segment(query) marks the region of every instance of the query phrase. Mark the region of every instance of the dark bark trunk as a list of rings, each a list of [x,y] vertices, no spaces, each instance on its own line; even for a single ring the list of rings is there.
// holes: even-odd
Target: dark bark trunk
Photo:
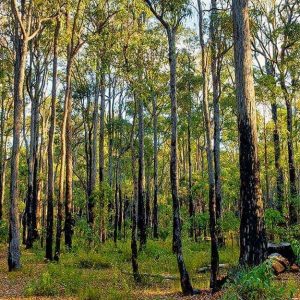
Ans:
[[[290,100],[286,98],[287,120],[287,134],[288,154],[289,170],[290,188],[289,211],[289,221],[290,225],[294,225],[297,224],[297,218],[298,220],[297,211],[297,207],[296,203],[297,199],[296,174],[293,141],[293,120],[292,105]]]
[[[137,226],[138,218],[137,220],[138,198],[138,181],[136,173],[136,158],[134,144],[134,135],[136,119],[136,103],[135,105],[135,110],[132,127],[131,138],[130,142],[131,154],[131,167],[133,183],[132,212],[132,221],[131,244],[131,252],[132,250],[131,257],[133,275],[135,282],[141,282],[141,277],[139,273],[138,258],[138,250],[137,241],[138,235]]]
[[[192,97],[190,94],[188,113],[188,126],[187,130],[188,150],[188,189],[189,210],[190,224],[191,222],[190,227],[189,234],[190,238],[194,237],[195,226],[195,222],[194,218],[195,216],[195,212],[192,194],[192,171],[191,142],[191,106],[192,108],[191,97]],[[189,82],[189,93],[191,93],[190,84]],[[189,59],[189,63],[190,65],[190,61]]]
[[[177,109],[176,86],[176,66],[177,62],[176,55],[176,47],[175,43],[176,39],[176,30],[171,28],[168,25],[167,29],[169,50],[168,52],[170,71],[170,89],[171,111],[171,138],[170,161],[170,174],[171,186],[173,209],[173,251],[176,255],[180,276],[181,287],[184,295],[191,295],[194,293],[193,288],[191,284],[190,278],[188,273],[184,262],[182,248],[181,231],[180,210],[180,206],[178,196],[178,168],[177,149],[178,145],[177,128]]]
[[[217,38],[218,24],[217,0],[211,0],[211,8],[212,10],[210,27],[211,45],[211,66],[213,89],[213,97],[214,119],[214,169],[215,191],[216,215],[216,225],[217,237],[219,246],[224,244],[224,239],[221,228],[222,208],[222,194],[221,173],[220,150],[221,137],[220,114],[220,106],[219,102],[220,98],[220,70],[221,72],[220,65],[221,63],[218,59]]]
[[[57,85],[58,59],[58,41],[60,26],[60,21],[58,18],[56,26],[54,37],[53,52],[53,64],[52,85],[51,108],[50,126],[47,152],[48,158],[48,170],[47,201],[47,218],[46,241],[46,258],[52,261],[53,257],[52,247],[53,241],[53,211],[54,189],[54,172],[53,155],[54,137],[55,131],[56,109]]]
[[[272,114],[272,118],[274,125],[273,133],[274,153],[274,160],[276,171],[276,191],[277,197],[276,206],[278,210],[282,213],[283,213],[284,200],[284,182],[283,169],[280,162],[281,157],[280,138],[278,119],[278,107],[276,99],[274,99],[274,103],[273,101],[271,105]],[[271,62],[267,61],[266,63],[266,67],[267,75],[271,76],[275,79],[275,71],[274,67]]]
[[[265,199],[268,206],[271,207],[272,207],[272,203],[269,202],[271,202],[270,195],[269,175],[268,154],[267,139],[266,118],[264,114],[264,127],[263,131],[264,141],[264,157],[265,175],[266,193]]]
[[[257,138],[256,116],[255,95],[253,77],[250,33],[248,0],[233,0],[232,7],[234,26],[234,47],[237,101],[240,156],[240,179],[241,183],[240,192],[240,198],[241,208],[240,215],[241,219],[240,230],[240,264],[245,265],[253,266],[260,264],[266,257],[266,239],[264,221],[264,210],[260,187],[259,168]]]
[[[103,188],[104,178],[104,148],[105,126],[105,95],[106,91],[105,86],[105,74],[103,70],[102,71],[100,81],[101,96],[100,113],[100,127],[99,148],[99,180],[100,188]],[[105,230],[105,224],[104,213],[102,213],[100,223],[101,230],[100,237],[101,241],[104,242],[106,237]],[[100,204],[102,212],[103,212],[105,208],[105,204],[104,203],[102,198]],[[112,155],[112,149],[111,147],[111,151],[110,155]]]
[[[145,196],[144,189],[144,105],[142,99],[138,99],[138,139],[139,143],[138,160],[138,227],[139,231],[140,247],[143,248],[146,244],[147,237],[146,232],[145,208],[145,204],[144,197]]]
[[[9,271],[20,268],[20,246],[18,214],[19,168],[20,142],[20,138],[22,126],[23,89],[25,76],[26,59],[28,48],[28,41],[26,37],[21,38],[21,34],[19,31],[19,26],[15,25],[15,37],[14,41],[15,45],[14,81],[14,91],[13,89],[14,98],[13,133],[13,140],[11,162],[10,188],[9,207],[9,234],[8,257],[8,263]]]
[[[153,118],[153,181],[154,185],[153,198],[153,236],[156,240],[158,237],[158,141],[157,128],[158,124],[157,107],[157,100],[155,94],[152,98]]]

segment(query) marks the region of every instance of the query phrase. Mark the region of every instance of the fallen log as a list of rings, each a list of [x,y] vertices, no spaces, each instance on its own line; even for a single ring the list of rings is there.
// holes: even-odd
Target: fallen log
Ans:
[[[278,253],[289,261],[291,265],[295,262],[296,258],[296,256],[294,252],[290,243],[286,243],[285,242],[278,244],[272,243],[268,243],[267,247],[268,255],[269,256],[275,253]]]
[[[199,268],[197,271],[197,273],[202,273],[209,272],[211,268],[211,265],[207,265],[209,266]],[[219,264],[219,268],[222,269],[220,268],[229,269],[230,267],[230,265],[228,264]]]

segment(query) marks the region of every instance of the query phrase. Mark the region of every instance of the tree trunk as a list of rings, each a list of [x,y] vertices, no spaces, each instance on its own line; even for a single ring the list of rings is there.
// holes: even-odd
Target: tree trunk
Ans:
[[[144,192],[144,107],[142,99],[138,99],[138,139],[139,143],[138,160],[138,227],[139,231],[140,247],[143,248],[146,244],[146,238],[147,240],[146,231],[145,209]]]
[[[9,221],[9,235],[8,258],[8,263],[9,271],[20,268],[20,246],[18,214],[18,207],[19,165],[20,143],[20,138],[22,123],[23,90],[25,75],[26,60],[28,48],[28,41],[26,37],[21,38],[17,24],[15,27],[15,51],[16,49],[14,68],[14,105],[13,128],[13,140],[11,162],[10,194]]]
[[[178,168],[177,149],[178,145],[177,128],[177,108],[176,85],[176,68],[177,63],[176,54],[176,47],[175,43],[176,37],[176,30],[169,27],[167,27],[168,41],[169,49],[168,53],[169,57],[170,75],[170,89],[171,111],[171,138],[170,161],[170,173],[171,187],[173,207],[173,252],[176,254],[178,266],[180,274],[180,279],[182,291],[184,295],[192,295],[194,291],[184,262],[182,249],[181,232],[180,210],[180,206],[178,196]]]
[[[99,149],[99,178],[100,188],[103,188],[104,178],[104,148],[105,126],[105,95],[106,91],[105,86],[105,74],[103,69],[101,73],[100,84],[101,94],[100,115],[100,128]],[[105,227],[105,222],[104,215],[106,215],[102,213],[101,220],[100,219],[101,232],[101,236],[100,238],[102,242],[104,242],[106,238]],[[102,199],[100,204],[102,211],[105,209],[105,205]],[[111,150],[111,156],[112,154],[112,148]]]
[[[60,21],[58,18],[56,22],[56,27],[54,36],[53,53],[53,64],[52,85],[51,108],[50,126],[48,144],[47,152],[48,158],[48,169],[47,200],[47,218],[46,241],[46,258],[52,261],[53,257],[52,247],[53,241],[53,211],[54,189],[54,170],[53,155],[54,137],[55,131],[56,109],[57,85],[58,59],[58,41],[60,26]]]
[[[1,109],[0,130],[0,221],[2,221],[3,217],[3,204],[5,188],[5,177],[6,157],[6,143],[4,143],[5,127],[5,113],[4,100],[5,96],[4,89],[1,94]]]
[[[217,0],[211,0],[211,6],[212,10],[210,27],[211,45],[211,70],[212,74],[213,94],[214,120],[214,169],[215,191],[216,213],[216,226],[218,242],[219,246],[224,244],[224,239],[221,228],[222,208],[222,195],[221,174],[220,151],[221,136],[220,115],[220,106],[219,102],[220,98],[220,67],[218,61],[217,41],[217,37],[216,33],[218,29],[218,23]]]
[[[213,292],[217,292],[217,279],[219,263],[218,244],[217,238],[216,207],[215,183],[214,172],[214,166],[212,145],[211,128],[210,111],[209,113],[208,92],[208,49],[205,45],[204,39],[203,18],[203,14],[202,5],[200,0],[198,0],[199,16],[199,31],[200,41],[202,52],[202,70],[203,84],[202,88],[203,94],[203,105],[205,124],[207,151],[208,174],[209,176],[209,202],[210,224],[211,246],[211,267],[210,286]]]
[[[29,80],[33,80],[31,75],[33,66],[35,64],[34,84],[29,83],[30,87],[31,109],[30,136],[30,147],[28,165],[28,186],[26,206],[26,210],[27,214],[26,218],[27,222],[27,232],[26,247],[27,249],[32,248],[34,240],[36,240],[38,236],[37,225],[37,191],[38,171],[39,167],[38,152],[39,126],[39,106],[41,94],[41,83],[42,79],[41,77],[42,73],[41,71],[40,60],[38,59],[34,62],[34,56],[37,48],[39,47],[38,42],[35,43],[31,42],[30,45],[30,63]]]
[[[155,94],[152,98],[153,118],[153,180],[154,184],[153,201],[153,236],[156,240],[158,237],[158,141],[157,128],[158,124],[157,107],[157,100]]]
[[[276,177],[276,185],[277,201],[276,206],[278,210],[282,213],[283,213],[284,198],[284,181],[283,170],[280,161],[281,157],[280,140],[279,128],[278,119],[278,107],[276,99],[272,102],[271,106],[272,114],[272,119],[274,123],[273,135],[274,151],[274,159],[276,171],[277,172]],[[267,61],[266,64],[267,74],[272,77],[275,78],[275,72],[274,68],[271,63]]]
[[[234,47],[235,65],[238,118],[240,158],[240,179],[241,183],[240,192],[240,198],[241,208],[240,215],[241,219],[240,230],[240,264],[252,266],[260,264],[266,257],[266,239],[264,221],[264,211],[260,185],[257,137],[255,95],[253,77],[250,33],[248,0],[233,0],[232,7],[234,26]]]
[[[65,222],[64,226],[65,238],[65,243],[67,248],[70,249],[72,248],[73,222],[72,209],[72,204],[73,174],[72,151],[72,114],[71,116],[72,109],[72,105],[71,82],[71,60],[68,64],[67,77],[67,82],[69,85],[67,89],[66,110],[67,110],[66,129],[66,182],[65,205]]]
[[[271,208],[272,207],[272,203],[270,203],[271,201],[270,194],[269,175],[268,155],[267,138],[266,119],[265,115],[264,114],[264,126],[263,130],[264,142],[264,156],[265,174],[266,193],[265,201],[266,199],[267,206],[268,204]]]
[[[134,145],[134,135],[136,119],[136,103],[135,106],[135,111],[133,119],[132,129],[130,142],[131,154],[131,164],[133,184],[133,188],[132,211],[132,220],[131,249],[132,253],[131,254],[131,258],[133,274],[135,282],[141,282],[141,277],[139,273],[138,258],[137,235],[137,224],[138,218],[137,220],[138,198],[138,182],[136,174],[136,159]]]
[[[287,134],[288,152],[289,172],[290,184],[290,188],[289,211],[289,221],[290,225],[294,225],[297,224],[297,207],[296,203],[297,199],[296,174],[295,163],[294,159],[293,136],[293,126],[292,105],[290,100],[286,97],[287,120]]]

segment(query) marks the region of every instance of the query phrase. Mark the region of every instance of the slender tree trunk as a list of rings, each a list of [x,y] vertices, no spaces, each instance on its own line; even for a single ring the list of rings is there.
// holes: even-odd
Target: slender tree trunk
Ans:
[[[69,85],[67,89],[66,110],[67,110],[66,129],[66,139],[65,137],[66,143],[66,182],[65,205],[65,222],[64,226],[65,238],[65,243],[67,248],[70,249],[72,248],[73,222],[72,209],[72,204],[73,176],[72,147],[72,114],[71,116],[72,108],[71,81],[71,62],[69,62],[67,73],[67,81]]]
[[[280,140],[279,128],[278,119],[278,107],[276,99],[272,102],[271,106],[272,114],[272,118],[274,125],[273,133],[274,153],[274,159],[276,171],[277,172],[276,177],[276,185],[277,201],[276,206],[278,210],[282,213],[283,213],[284,198],[284,181],[283,170],[280,161],[281,157]],[[275,77],[275,72],[274,68],[271,63],[267,61],[266,64],[267,74],[270,76]]]
[[[105,126],[105,96],[106,92],[105,85],[105,74],[103,69],[101,73],[100,84],[101,94],[100,115],[100,128],[99,149],[99,178],[100,188],[103,188],[104,178],[104,163],[105,165],[104,156],[104,148]],[[104,213],[102,213],[101,220],[100,219],[101,232],[101,236],[100,238],[102,242],[104,242],[106,238]],[[105,208],[105,204],[102,199],[100,204],[102,212],[103,212]],[[112,148],[111,149],[111,156],[112,154]],[[110,146],[111,148],[113,146],[111,144]]]
[[[11,163],[10,193],[9,222],[9,235],[8,258],[8,263],[9,271],[20,268],[20,244],[18,215],[18,209],[19,165],[20,143],[20,138],[22,126],[23,89],[25,76],[26,59],[28,48],[28,41],[26,37],[21,38],[18,27],[17,25],[15,28],[15,44],[16,54],[15,52],[16,57],[14,65],[14,105],[13,128],[13,139]]]
[[[136,119],[136,103],[135,106],[135,110],[132,127],[131,138],[130,142],[131,154],[131,164],[133,184],[133,188],[132,211],[132,223],[131,246],[131,258],[133,274],[135,282],[141,282],[141,277],[139,273],[138,258],[138,245],[137,247],[138,231],[137,223],[138,221],[137,217],[138,203],[138,180],[136,174],[136,158],[134,144],[134,135]]]
[[[217,1],[215,0],[211,0],[211,6],[212,10],[210,27],[211,45],[211,67],[213,87],[213,96],[214,118],[214,175],[215,185],[216,219],[216,226],[218,242],[219,246],[224,244],[224,239],[221,228],[222,208],[222,195],[221,174],[220,151],[221,136],[220,115],[220,106],[219,102],[220,96],[220,66],[218,66],[217,39],[218,22]]]
[[[52,247],[53,241],[53,211],[54,189],[54,170],[53,155],[54,137],[55,131],[56,109],[57,85],[58,59],[58,41],[60,26],[60,21],[58,18],[56,22],[56,27],[54,36],[53,53],[53,64],[52,85],[51,108],[50,126],[48,144],[47,152],[48,158],[48,172],[47,177],[48,181],[47,188],[47,218],[46,241],[46,258],[52,261],[53,257]]]
[[[41,93],[40,94],[41,79],[42,72],[41,71],[40,61],[38,60],[34,62],[34,56],[37,48],[39,47],[38,42],[35,43],[31,42],[30,45],[30,80],[32,79],[31,76],[33,65],[35,62],[35,82],[32,86],[29,82],[31,89],[30,95],[31,101],[31,111],[30,134],[30,145],[28,169],[28,192],[26,204],[27,208],[27,214],[26,218],[27,222],[27,231],[26,248],[32,248],[33,242],[37,239],[38,235],[37,226],[37,192],[38,170],[39,166],[38,153],[39,125],[39,105]]]
[[[191,148],[191,99],[189,99],[190,104],[189,102],[188,121],[188,128],[187,132],[188,138],[188,176],[189,194],[188,192],[189,206],[189,215],[191,224],[189,234],[190,238],[194,238],[195,222],[194,218],[195,216],[194,205],[193,201],[192,192],[192,167]]]
[[[2,221],[3,215],[3,204],[5,188],[5,171],[6,163],[5,165],[6,155],[6,146],[4,143],[5,118],[5,114],[4,101],[5,95],[4,91],[2,91],[1,98],[1,109],[0,130],[0,221]]]
[[[158,124],[157,107],[157,99],[155,95],[152,98],[153,120],[153,180],[154,184],[153,201],[153,236],[156,240],[158,237],[158,141],[157,128]]]
[[[144,172],[145,174],[144,167],[144,105],[142,99],[138,99],[138,139],[139,143],[138,160],[138,227],[139,231],[140,247],[143,248],[146,244],[147,235],[146,234],[146,230],[145,209],[145,203],[144,198],[145,194],[144,189]]]
[[[260,185],[257,137],[256,116],[255,95],[253,77],[250,32],[248,0],[233,0],[232,7],[234,27],[234,47],[237,101],[238,113],[239,142],[240,152],[240,179],[241,183],[240,192],[240,198],[241,208],[240,215],[241,219],[240,230],[240,264],[252,266],[260,264],[266,257],[266,239],[264,221],[264,211]]]
[[[212,145],[210,111],[209,113],[208,92],[208,49],[205,45],[204,39],[203,22],[203,12],[201,2],[202,1],[198,0],[199,14],[199,28],[200,42],[202,50],[202,62],[203,92],[203,104],[205,124],[206,133],[207,155],[208,168],[209,182],[209,201],[210,223],[211,247],[211,269],[210,286],[213,292],[216,292],[218,288],[217,285],[217,278],[219,265],[218,242],[217,230],[216,209],[215,179],[216,171],[214,174],[214,166]]]
[[[288,152],[289,170],[290,186],[290,190],[289,213],[289,221],[290,225],[295,225],[297,222],[298,217],[297,214],[297,207],[296,203],[297,199],[296,174],[293,141],[293,120],[292,105],[290,100],[286,98],[287,120],[287,134]]]
[[[176,255],[180,276],[181,287],[184,295],[191,295],[194,293],[188,273],[184,262],[182,248],[181,231],[180,210],[180,206],[178,196],[178,166],[177,149],[178,145],[177,128],[177,109],[176,86],[176,71],[177,67],[176,50],[176,46],[175,42],[176,38],[176,30],[169,27],[167,27],[168,41],[169,49],[168,56],[169,54],[170,77],[170,89],[171,111],[171,138],[170,161],[170,171],[171,187],[173,207],[173,251]]]
[[[268,157],[267,137],[266,120],[266,118],[264,114],[264,129],[263,133],[264,139],[264,156],[265,174],[266,194],[266,199],[267,205],[271,206],[273,205],[269,202],[271,201],[270,194],[269,176],[269,172]]]

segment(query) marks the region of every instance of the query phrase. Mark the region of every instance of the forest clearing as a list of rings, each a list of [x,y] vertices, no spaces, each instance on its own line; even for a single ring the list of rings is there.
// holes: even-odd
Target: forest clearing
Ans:
[[[0,0],[0,299],[188,299],[263,300],[300,299],[300,157],[299,153],[300,111],[300,0]]]

